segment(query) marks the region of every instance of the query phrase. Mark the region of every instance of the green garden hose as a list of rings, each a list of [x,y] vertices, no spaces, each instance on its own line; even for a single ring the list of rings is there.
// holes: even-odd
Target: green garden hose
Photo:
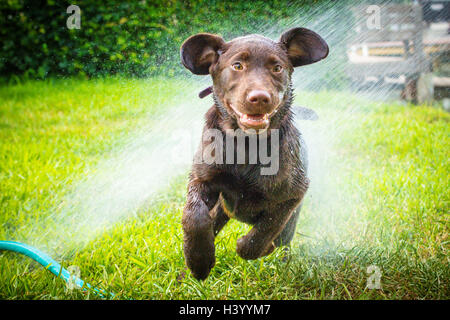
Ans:
[[[82,280],[74,275],[71,275],[69,271],[61,266],[60,264],[50,257],[41,251],[33,247],[19,242],[11,241],[0,241],[0,250],[5,250],[19,253],[29,257],[43,266],[52,273],[56,276],[63,279],[67,283],[71,282],[77,287],[85,290],[90,289],[96,294],[101,297],[105,297],[105,293],[106,295],[115,296],[111,293],[106,293],[102,290],[93,287],[88,283],[86,283]]]

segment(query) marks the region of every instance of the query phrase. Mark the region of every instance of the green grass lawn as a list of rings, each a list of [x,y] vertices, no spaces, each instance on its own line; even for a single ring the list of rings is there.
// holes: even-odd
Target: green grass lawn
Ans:
[[[288,261],[282,263],[279,250],[267,257],[253,261],[242,260],[235,252],[236,239],[249,230],[249,226],[233,221],[224,228],[216,240],[216,266],[205,282],[197,282],[185,268],[182,250],[181,217],[188,174],[172,177],[169,187],[163,187],[159,200],[140,207],[138,211],[124,217],[81,245],[66,242],[51,250],[64,267],[79,266],[81,278],[93,285],[115,293],[115,299],[450,299],[449,232],[450,115],[436,107],[404,105],[399,102],[377,103],[342,92],[298,92],[296,102],[317,110],[319,121],[301,123],[310,140],[312,183],[307,195]],[[0,87],[0,240],[21,240],[42,236],[44,248],[53,235],[62,232],[50,212],[64,205],[64,199],[74,184],[122,147],[137,132],[156,124],[157,114],[164,114],[166,107],[187,98],[194,102],[200,85],[189,81],[160,79],[142,80],[79,80],[71,79],[23,83]],[[0,255],[0,299],[100,299],[96,295],[78,290],[69,290],[63,282],[27,258],[3,251]],[[368,266],[377,266],[381,272],[380,289],[367,289]],[[65,232],[76,226],[75,219]]]

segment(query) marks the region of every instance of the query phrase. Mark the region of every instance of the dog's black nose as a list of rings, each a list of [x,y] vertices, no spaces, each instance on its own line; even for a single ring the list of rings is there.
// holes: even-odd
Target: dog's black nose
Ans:
[[[267,91],[261,90],[253,90],[248,93],[247,100],[250,104],[255,105],[265,105],[270,104],[271,100],[271,96],[270,95]]]

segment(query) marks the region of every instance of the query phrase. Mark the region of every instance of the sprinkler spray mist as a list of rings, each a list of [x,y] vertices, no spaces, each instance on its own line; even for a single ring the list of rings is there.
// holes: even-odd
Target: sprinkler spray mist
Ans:
[[[202,100],[197,97],[198,92],[211,84],[209,77],[187,76],[186,82],[195,83],[196,90],[189,90],[189,96],[181,89],[182,94],[174,95],[172,100],[177,102],[164,108],[165,112],[151,121],[152,125],[132,135],[125,144],[108,158],[86,172],[85,177],[73,185],[71,190],[53,211],[50,217],[52,229],[45,232],[31,232],[28,239],[18,239],[45,249],[51,254],[68,247],[78,247],[90,241],[119,221],[134,214],[143,207],[164,199],[160,191],[167,187],[172,178],[186,174],[191,163],[196,145],[200,137],[204,113],[212,104],[211,95]],[[342,130],[352,126],[362,116],[359,112],[364,100],[360,98],[346,98],[338,90],[347,89],[342,80],[342,72],[346,57],[346,43],[353,36],[350,10],[344,2],[328,1],[317,5],[312,11],[306,12],[292,4],[293,11],[298,12],[298,16],[280,21],[278,25],[262,24],[257,30],[248,30],[277,40],[284,30],[298,26],[309,28],[321,35],[329,43],[330,53],[327,59],[317,64],[300,68],[294,72],[293,84],[296,96],[295,103],[316,110],[320,120],[312,122],[297,120],[297,125],[304,136],[309,150],[310,175],[311,184],[306,197],[306,212],[309,216],[305,222],[306,233],[317,238],[324,238],[330,233],[335,233],[339,219],[344,218],[335,216],[343,207],[352,208],[351,202],[359,197],[338,183],[342,173],[338,164],[328,161],[330,154],[336,154],[335,144],[339,141]],[[374,86],[369,92],[372,98],[388,97],[392,89],[383,89],[383,94]],[[321,99],[319,94],[311,93],[328,89],[327,99]],[[45,228],[46,221],[41,221],[36,229]],[[380,6],[388,4],[384,1]]]

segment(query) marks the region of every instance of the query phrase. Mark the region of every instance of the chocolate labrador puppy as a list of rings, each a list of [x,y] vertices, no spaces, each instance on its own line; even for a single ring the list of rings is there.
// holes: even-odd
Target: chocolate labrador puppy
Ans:
[[[239,158],[239,149],[230,151],[226,144],[237,139],[236,131],[244,131],[245,148],[240,150],[248,153],[240,161],[194,161],[189,179],[187,199],[182,218],[184,237],[184,253],[187,265],[196,279],[206,279],[215,263],[215,237],[231,217],[254,226],[247,234],[237,240],[237,254],[245,259],[256,259],[269,254],[277,247],[288,245],[293,238],[302,200],[308,187],[306,150],[301,135],[293,123],[291,76],[295,67],[314,63],[327,57],[329,51],[327,43],[315,32],[304,28],[293,28],[282,34],[278,42],[259,35],[252,35],[236,38],[228,42],[218,35],[203,33],[189,37],[181,46],[181,60],[183,65],[193,73],[199,75],[211,75],[213,82],[212,89],[214,104],[206,114],[203,133],[214,131],[214,139],[203,137],[195,159],[201,159],[204,150],[213,145],[215,155],[226,156],[227,160]],[[274,172],[263,174],[263,168],[267,169],[267,163],[253,157],[264,145],[272,156],[277,155],[278,166]],[[255,149],[250,147],[250,141],[253,136],[259,137]]]

